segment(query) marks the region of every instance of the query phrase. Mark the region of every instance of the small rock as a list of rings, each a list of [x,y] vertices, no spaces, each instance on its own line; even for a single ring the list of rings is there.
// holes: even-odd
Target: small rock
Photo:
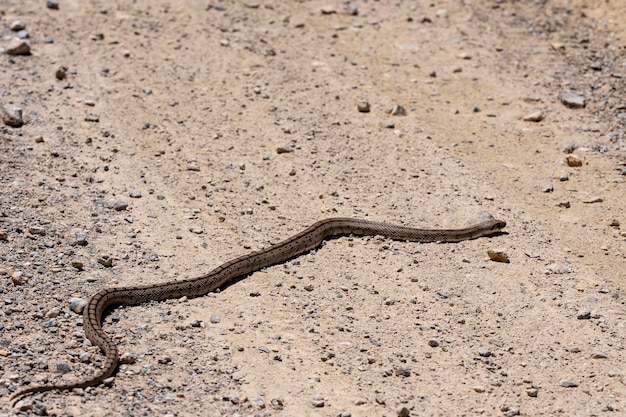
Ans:
[[[82,314],[87,304],[87,303],[84,299],[80,298],[71,298],[69,302],[70,308],[70,310],[77,314]]]
[[[103,385],[108,387],[112,386],[115,379],[115,377],[113,376],[107,378],[102,381]]]
[[[593,196],[589,198],[584,200],[583,199],[583,203],[589,204],[603,202],[603,198],[599,196]]]
[[[197,162],[193,161],[189,161],[187,165],[187,170],[192,171],[200,171],[200,168]]]
[[[527,395],[531,397],[537,397],[538,393],[538,389],[536,388],[528,388],[526,391]]]
[[[484,346],[480,346],[478,350],[479,355],[482,357],[488,357],[492,355],[491,351],[486,347]]]
[[[486,391],[485,387],[481,386],[474,386],[473,385],[472,390],[478,393],[484,393]]]
[[[84,263],[80,261],[74,260],[72,261],[71,262],[71,266],[80,271],[84,270]]]
[[[23,39],[15,38],[11,40],[5,49],[5,53],[12,56],[25,55],[30,55],[31,49],[29,40]]]
[[[358,405],[363,405],[367,403],[367,400],[363,398],[357,398],[355,401],[355,405],[360,406]]]
[[[79,360],[82,362],[87,363],[90,361],[91,357],[91,353],[89,352],[84,352],[79,355]]]
[[[410,411],[407,407],[403,406],[399,408],[398,408],[396,412],[397,416],[400,417],[409,417],[410,413]]]
[[[562,182],[570,180],[569,179],[569,173],[565,173],[567,172],[563,173],[559,176],[559,180]]]
[[[109,268],[113,266],[113,257],[109,255],[102,255],[104,256],[100,256],[97,260],[97,262],[105,267]]]
[[[586,319],[590,319],[591,317],[591,311],[589,310],[580,310],[577,314],[577,319],[583,320]]]
[[[578,383],[575,382],[575,381],[568,379],[563,379],[560,381],[560,385],[563,387],[569,388],[578,387]]]
[[[431,347],[438,347],[440,343],[439,342],[437,339],[433,338],[432,338],[428,340],[428,345]]]
[[[28,411],[32,409],[33,405],[32,401],[29,399],[23,399],[25,400],[20,400],[20,401],[16,403],[15,408],[16,408],[20,411]]]
[[[76,243],[77,245],[82,246],[86,246],[88,242],[87,241],[87,234],[81,231],[77,231],[76,233],[75,231]]]
[[[337,11],[334,7],[330,5],[326,5],[321,8],[321,13],[325,15],[335,14]]]
[[[119,362],[122,364],[134,364],[136,361],[136,357],[133,353],[129,352],[124,352],[120,357]]]
[[[27,27],[26,26],[23,21],[18,20],[11,22],[10,29],[17,32],[18,31],[23,30]]]
[[[57,68],[55,72],[55,76],[58,80],[62,80],[66,78],[68,69],[66,66],[61,66]]]
[[[405,366],[401,366],[397,368],[396,367],[395,372],[396,376],[400,376],[409,377],[411,373],[411,369]]]
[[[573,108],[581,108],[585,106],[585,102],[584,98],[576,94],[570,92],[566,92],[561,95],[560,99],[563,104],[568,107]]]
[[[254,290],[249,293],[249,295],[252,297],[258,297],[262,294],[257,290]]]
[[[493,261],[505,263],[509,263],[510,261],[509,255],[503,250],[505,249],[494,249],[492,250],[488,250],[488,254],[489,258]]]
[[[570,208],[571,206],[570,202],[560,202],[558,205],[559,207],[564,208]]]
[[[406,116],[406,111],[404,107],[400,105],[397,104],[393,106],[389,113],[394,116]]]
[[[11,275],[12,282],[14,286],[20,286],[24,284],[23,273],[20,271],[14,271]]]
[[[619,228],[620,226],[620,222],[616,219],[612,219],[607,222],[607,225],[611,227],[615,227]]]
[[[56,369],[57,373],[64,374],[68,373],[71,370],[69,365],[65,363],[61,362],[58,362],[56,365]]]
[[[194,328],[203,327],[203,321],[196,319],[194,319],[190,324],[190,326]],[[211,321],[213,321],[213,317],[217,317],[219,323],[219,316],[212,316],[211,319]]]
[[[542,192],[545,193],[550,193],[554,191],[554,187],[551,185],[547,185],[542,188]]]
[[[124,211],[128,207],[128,203],[124,201],[117,201],[113,203],[113,209],[116,211]]]
[[[59,9],[59,1],[57,0],[47,0],[46,2],[46,6],[50,9],[57,10]]]
[[[215,324],[220,323],[221,319],[220,316],[216,315],[212,315],[210,318],[211,323]]]
[[[138,190],[134,189],[129,192],[129,196],[132,198],[141,198],[142,196],[141,192]]]
[[[190,232],[197,234],[202,234],[203,232],[203,230],[201,226],[191,226],[189,229]]]
[[[359,112],[366,113],[370,112],[371,108],[370,109],[370,104],[366,101],[361,101],[357,103],[357,109]]]
[[[318,394],[314,396],[312,401],[312,405],[317,408],[320,408],[325,406],[325,402],[323,396],[322,396]]]
[[[543,120],[544,116],[542,112],[540,111],[536,111],[526,115],[523,117],[523,121],[538,122],[542,120]]]
[[[437,74],[435,70],[429,70],[428,75],[430,76],[428,77],[436,78],[437,76]]]
[[[99,116],[92,114],[87,114],[89,115],[85,115],[84,120],[88,122],[99,123]]]
[[[51,318],[55,318],[59,316],[61,311],[60,310],[58,307],[53,307],[55,308],[51,308],[46,314],[46,317]]]
[[[358,7],[355,5],[348,5],[347,10],[348,14],[354,16],[358,15]]]
[[[2,114],[2,120],[5,125],[13,127],[21,127],[24,123],[22,112],[21,108],[8,105],[4,105],[0,110]]]
[[[566,164],[571,167],[581,167],[583,164],[582,160],[577,156],[573,154],[569,154],[565,159]]]
[[[596,352],[591,356],[593,360],[594,359],[606,359],[608,358],[608,354],[605,352]]]
[[[520,409],[516,407],[512,407],[505,412],[505,416],[508,417],[512,417],[520,415]]]
[[[294,151],[292,147],[291,146],[284,144],[286,145],[279,145],[276,150],[277,153],[280,154],[286,153],[290,153]]]

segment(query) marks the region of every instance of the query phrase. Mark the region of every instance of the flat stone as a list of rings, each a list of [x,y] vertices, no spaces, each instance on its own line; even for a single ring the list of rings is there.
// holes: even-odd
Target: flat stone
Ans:
[[[560,385],[563,387],[569,388],[578,387],[578,383],[575,382],[575,381],[568,379],[563,379],[560,381]]]
[[[560,99],[562,103],[566,106],[570,108],[582,108],[585,106],[585,102],[584,98],[576,94],[570,92],[566,92],[561,95]]]

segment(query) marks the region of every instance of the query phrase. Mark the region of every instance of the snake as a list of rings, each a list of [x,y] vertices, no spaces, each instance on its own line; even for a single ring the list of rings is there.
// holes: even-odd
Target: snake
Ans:
[[[86,337],[104,353],[105,357],[104,365],[92,375],[76,382],[60,383],[30,386],[17,391],[11,397],[15,405],[19,399],[32,394],[56,390],[64,391],[98,385],[115,373],[119,360],[119,351],[113,340],[102,328],[102,319],[105,312],[115,306],[133,306],[152,301],[160,301],[185,297],[191,298],[203,296],[230,284],[257,271],[286,261],[315,249],[328,239],[346,235],[361,236],[381,236],[395,240],[419,242],[457,242],[501,233],[507,223],[489,216],[489,219],[464,228],[454,229],[423,229],[352,218],[331,217],[318,221],[299,233],[264,249],[247,254],[226,262],[205,274],[194,278],[155,284],[135,286],[104,288],[91,297],[83,311],[83,326]]]

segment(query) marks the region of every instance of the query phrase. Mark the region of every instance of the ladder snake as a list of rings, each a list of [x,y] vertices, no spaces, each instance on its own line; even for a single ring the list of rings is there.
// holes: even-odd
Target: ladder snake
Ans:
[[[119,358],[118,349],[112,338],[102,329],[102,318],[105,311],[113,306],[124,305],[132,306],[151,301],[159,301],[186,296],[190,298],[202,296],[251,273],[270,266],[284,262],[316,248],[326,239],[344,235],[371,236],[378,235],[396,240],[422,242],[456,242],[499,233],[507,224],[503,221],[490,219],[465,228],[444,230],[420,229],[352,218],[328,218],[317,222],[298,234],[265,249],[247,254],[222,264],[208,273],[195,278],[158,284],[102,289],[91,298],[84,309],[84,329],[86,337],[105,353],[104,366],[93,375],[77,382],[55,383],[27,387],[15,392],[11,397],[15,402],[26,395],[55,390],[68,390],[98,385],[115,372]]]

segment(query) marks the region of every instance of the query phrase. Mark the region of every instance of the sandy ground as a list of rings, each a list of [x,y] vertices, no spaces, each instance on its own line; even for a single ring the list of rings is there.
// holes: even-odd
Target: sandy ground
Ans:
[[[0,126],[0,416],[36,414],[63,416],[556,416],[623,415],[626,411],[626,128],[626,13],[618,0],[596,1],[270,1],[60,0],[58,9],[47,8],[45,1],[4,0],[0,5],[1,48],[7,49],[18,33],[10,27],[21,20],[30,38],[31,55],[0,55],[0,97],[6,116],[21,108],[24,126]],[[68,392],[33,395],[13,409],[7,399],[14,390],[33,384],[78,380],[103,364],[101,353],[84,338],[81,316],[70,310],[71,298],[87,299],[103,287],[153,283],[198,276],[230,259],[277,242],[328,216],[348,216],[422,227],[457,227],[473,223],[483,211],[507,222],[507,234],[454,244],[420,244],[350,236],[330,241],[312,253],[256,273],[216,294],[113,310],[103,324],[131,363],[121,365],[112,384]],[[568,91],[584,98],[585,108],[570,108],[560,101]],[[486,251],[500,248],[510,257],[510,263],[491,262]],[[357,110],[361,101],[370,104],[369,113]],[[407,115],[388,113],[400,105]]]

